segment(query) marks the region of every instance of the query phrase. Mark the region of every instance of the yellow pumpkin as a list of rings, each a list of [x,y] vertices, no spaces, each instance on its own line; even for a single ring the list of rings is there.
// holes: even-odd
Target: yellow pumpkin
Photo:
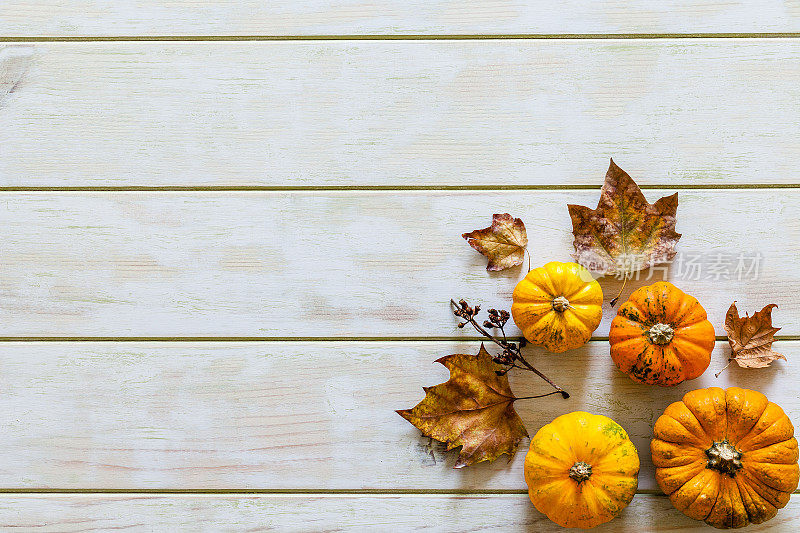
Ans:
[[[734,387],[724,390],[717,387],[689,391],[680,402],[671,403],[655,424],[651,450],[656,480],[676,508],[688,516],[718,528],[737,528],[771,519],[789,502],[791,494],[798,486],[800,471],[798,467],[798,444],[795,438],[793,425],[781,408],[756,391]]]
[[[603,293],[599,284],[584,267],[576,263],[549,262],[542,267],[531,270],[516,286],[513,293],[511,313],[516,324],[530,343],[558,353],[584,345],[598,326],[602,318],[602,307]]]
[[[608,417],[579,411],[560,416],[540,429],[533,438],[525,460],[524,473],[531,501],[538,510],[560,526],[588,529],[609,521],[619,514],[631,501],[638,487],[639,458],[635,447],[622,427]]]

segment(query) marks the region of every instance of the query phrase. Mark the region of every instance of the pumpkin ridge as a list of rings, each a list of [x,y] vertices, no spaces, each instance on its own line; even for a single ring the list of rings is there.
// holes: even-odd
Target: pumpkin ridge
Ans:
[[[754,433],[753,430],[758,424],[763,416],[765,416],[767,409],[771,403],[771,401],[764,410],[756,423],[754,424],[753,429],[740,439],[739,443],[743,446],[747,446],[748,441],[751,441],[757,437],[763,434],[769,430],[778,423],[783,421],[780,416],[775,419],[770,425],[759,431]],[[785,439],[782,441],[777,442],[784,442],[790,439]]]
[[[735,479],[741,495],[746,492],[748,500],[742,499],[745,504],[745,509],[751,522],[755,524],[761,523],[775,516],[779,508],[759,493],[748,480],[743,477]],[[746,502],[749,501],[754,508],[752,513],[748,507]],[[760,511],[762,514],[755,514]]]
[[[696,347],[704,350],[704,348],[697,340],[690,337],[689,336],[679,335],[679,332],[684,328],[676,328],[674,331],[673,343],[675,339],[685,343],[690,344]]]
[[[697,314],[704,317],[696,322],[699,322],[707,319],[707,314],[696,298],[675,287],[674,290],[678,292],[679,296],[674,304],[675,308],[671,310],[671,314],[676,325],[677,324],[681,324],[688,321],[688,317],[696,307],[700,307],[703,312]]]
[[[689,366],[680,356],[678,352],[670,342],[668,350],[666,346],[661,349],[664,362],[664,367],[670,370],[670,377],[667,379],[675,383],[667,383],[676,385],[686,380],[687,378],[687,367]],[[672,375],[677,373],[678,375],[673,378]],[[672,366],[667,367],[668,361]]]
[[[626,333],[626,339],[643,337],[646,330],[644,325],[640,322],[632,320],[630,318],[623,316],[617,316],[612,321],[612,329],[609,333],[610,338],[618,339],[619,332],[622,331]],[[628,337],[627,335],[627,329],[634,330]],[[620,339],[620,342],[624,339]]]
[[[693,518],[700,520],[704,520],[710,514],[710,510],[703,518],[697,518],[687,513],[698,500],[704,493],[712,481],[715,481],[714,477],[705,473],[707,469],[703,468],[696,474],[690,478],[678,488],[669,495],[674,505],[685,514]],[[672,498],[679,498],[682,496],[681,492],[687,484],[692,483],[696,478],[705,479],[705,483],[700,490],[697,491],[697,495],[692,500],[686,501],[681,501],[683,507],[679,507],[677,503]],[[713,503],[709,508],[713,510]],[[715,497],[714,503],[716,503],[717,494]]]
[[[713,443],[713,439],[709,436],[707,432],[696,415],[688,406],[685,402],[679,401],[674,404],[682,404],[683,406],[694,419],[701,434],[697,434],[694,429],[687,426],[679,419],[673,416],[669,416],[669,418],[675,421],[686,430],[688,434],[695,438],[698,441],[695,446],[699,449],[704,452],[705,449]]]
[[[699,457],[686,464],[666,467],[655,467],[659,470],[664,471],[668,471],[676,469],[679,470],[691,473],[694,469],[698,470],[695,473],[688,477],[688,479],[678,487],[669,493],[675,492],[681,488],[685,483],[689,481],[704,470],[706,462],[705,458],[699,458]]]
[[[719,487],[715,496],[714,503],[710,507],[710,509],[708,513],[702,520],[706,521],[713,511],[722,492],[721,480],[717,479]],[[708,483],[704,487],[702,491],[700,491],[700,495],[702,495],[708,487],[711,482],[715,480],[714,476],[710,477]],[[716,475],[719,476],[719,474]]]
[[[697,420],[706,438],[707,438],[713,443],[715,439],[712,436],[710,430],[705,426],[710,422],[706,420],[704,424],[704,417],[700,417],[693,407],[693,406],[688,403],[684,402],[686,406],[692,414]]]
[[[742,477],[746,480],[749,487],[765,501],[777,509],[783,508],[786,503],[781,503],[778,498],[782,493],[782,492],[767,485],[759,479],[755,478],[748,470],[744,469],[742,471]]]
[[[688,321],[682,318],[673,320],[673,327],[676,331],[682,329],[690,327],[699,324],[703,322],[708,321],[707,315],[696,320]],[[698,301],[696,305],[700,305]]]
[[[590,305],[580,305],[582,304],[572,305],[571,303],[571,308],[564,312],[570,313],[570,315],[578,320],[586,329],[590,329],[592,327],[592,323],[591,316],[587,316],[590,310],[586,309]],[[581,311],[587,311],[585,312],[577,312],[577,308],[581,308]]]
[[[687,355],[684,347],[680,345],[686,341],[682,338],[677,339],[674,339],[671,345],[672,352],[678,360],[681,366],[681,370],[685,379],[693,379],[700,376],[707,369],[710,362],[710,354],[707,360],[698,373],[694,372],[699,366],[694,361],[701,358],[694,354]],[[689,342],[690,345],[702,350],[702,347],[700,347],[696,344]],[[694,371],[690,373],[690,369]]]
[[[592,483],[590,487],[582,487],[580,486],[581,484],[576,483],[575,491],[580,491],[586,510],[589,511],[588,517],[578,517],[583,523],[583,525],[577,525],[582,528],[592,523],[595,517],[608,513],[608,509],[603,505],[598,497],[598,486],[596,483]],[[586,490],[587,488],[591,488],[593,490]]]
[[[644,325],[645,323],[642,319],[648,314],[643,310],[638,301],[634,299],[635,292],[630,298],[620,309],[618,313],[619,315],[624,317],[633,322]],[[631,318],[628,314],[632,307],[638,314],[635,318]]]
[[[540,475],[536,477],[539,481],[552,477],[554,482],[562,480],[561,476],[567,468],[567,464],[559,459],[552,456],[545,455],[534,450],[532,453],[534,453],[537,459],[537,466],[541,472],[551,472],[550,476],[544,476]]]
[[[560,296],[559,291],[560,292],[556,286],[556,282],[551,274],[550,269],[554,267],[554,262],[547,262],[542,268],[540,272],[544,287],[543,289],[549,296],[553,297]]]
[[[613,357],[616,364],[619,361],[628,361],[632,359],[637,360],[637,358],[625,357],[623,353],[622,357],[614,357],[614,354],[619,352],[619,350],[614,350],[613,348],[621,348],[628,343],[632,344],[641,343],[642,341],[641,337],[637,336],[632,337],[628,338],[619,341],[612,347],[612,359]]]
[[[749,475],[751,479],[755,478],[763,485],[768,488],[781,493],[786,492],[782,489],[774,486],[769,483],[762,478],[765,476],[757,475],[757,471],[754,471],[752,465],[748,463],[746,466],[743,466],[742,470],[746,470]]]
[[[797,458],[795,457],[788,458],[787,462],[780,462],[781,458],[780,457],[769,460],[757,459],[752,458],[754,455],[759,458],[759,453],[774,451],[768,449],[778,447],[785,447],[786,443],[789,443],[794,440],[794,446],[790,445],[788,447],[794,450],[788,450],[790,451],[797,450],[797,445],[795,437],[783,441],[777,442],[755,450],[750,450],[748,453],[749,460],[747,460],[748,464],[793,464],[797,462]],[[781,455],[779,452],[777,455]]]
[[[534,322],[526,327],[533,327],[540,326],[540,322],[542,322],[542,320],[546,319],[550,320],[550,317],[551,313],[555,312],[552,308],[551,306],[550,309],[544,312],[536,318]]]
[[[594,287],[590,284],[586,284],[581,286],[575,291],[565,292],[564,296],[571,302],[579,302],[583,299],[591,296],[594,291]],[[577,277],[581,274],[576,273]]]
[[[697,442],[672,441],[659,437],[659,440],[662,440],[666,442],[672,442],[676,444],[686,444],[694,447],[704,453],[704,451],[713,441],[697,419],[695,419],[702,434],[698,435],[692,428],[687,426],[680,420],[673,417],[669,417],[681,426]],[[695,415],[689,411],[693,416]]]
[[[606,485],[595,482],[591,486],[595,493],[600,493],[605,497],[606,502],[612,505],[604,504],[596,494],[593,494],[597,502],[598,506],[607,512],[616,513],[622,509],[618,506],[614,507],[613,504],[616,499],[622,499],[623,501],[628,500],[622,507],[628,504],[632,498],[628,499],[626,494],[621,496],[614,494],[608,489]]]

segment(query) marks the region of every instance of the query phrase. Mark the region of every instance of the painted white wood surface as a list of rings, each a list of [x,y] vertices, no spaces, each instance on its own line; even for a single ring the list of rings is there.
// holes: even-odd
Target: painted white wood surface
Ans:
[[[695,32],[783,32],[800,30],[800,6],[795,0],[729,1],[687,0],[561,0],[557,1],[533,0],[471,0],[456,2],[449,0],[412,0],[405,2],[386,0],[287,0],[267,2],[252,0],[135,0],[101,2],[94,0],[5,0],[0,6],[0,36],[206,35],[437,34]]]
[[[511,185],[600,185],[610,156],[642,184],[709,184],[797,183],[800,179],[800,160],[797,156],[797,125],[800,120],[800,39],[686,39],[682,40],[587,40],[375,42],[122,42],[38,43],[32,50],[30,67],[11,94],[0,93],[0,186],[150,186],[237,185],[296,186]]]
[[[423,337],[461,335],[445,303],[452,295],[505,307],[520,271],[490,276],[459,233],[486,225],[492,212],[509,210],[527,221],[536,263],[567,258],[571,249],[566,202],[595,205],[598,191],[422,192],[1,194],[0,336],[256,336],[284,338],[283,342],[1,342],[0,489],[260,489],[265,490],[410,489],[418,495],[6,495],[0,499],[0,529],[49,531],[98,530],[329,530],[556,531],[521,495],[425,494],[431,490],[522,490],[522,451],[513,460],[454,471],[451,458],[392,412],[421,400],[421,387],[447,378],[433,359],[457,351],[476,351],[477,342],[297,341],[288,337]],[[281,187],[455,185],[600,185],[609,155],[645,185],[798,183],[797,133],[800,42],[794,40],[706,39],[702,40],[333,42],[172,42],[48,43],[0,48],[0,186],[42,187],[247,185]],[[0,5],[0,36],[400,34],[778,32],[800,31],[799,2],[559,2],[385,2],[130,1],[110,3],[7,0]],[[702,299],[720,335],[723,312],[734,298],[749,312],[775,301],[781,334],[798,335],[797,190],[682,191],[679,224],[683,259],[700,258],[704,279],[688,279],[673,268],[668,277]],[[636,385],[613,368],[605,341],[596,342],[559,357],[532,348],[532,360],[574,395],[568,401],[552,398],[517,405],[531,433],[560,413],[582,408],[611,415],[627,428],[642,455],[641,490],[655,490],[647,444],[653,422],[665,405],[697,386],[738,384],[762,390],[800,420],[800,397],[793,377],[800,341],[775,344],[790,360],[756,372],[734,368],[715,379],[729,351],[720,341],[706,377],[668,390]],[[660,496],[639,494],[622,517],[600,531],[700,530]],[[707,270],[721,253],[730,269],[739,253],[762,256],[758,280],[714,279]],[[798,528],[797,498],[777,519],[752,531],[787,531]],[[520,394],[545,389],[534,376],[516,375],[511,380]],[[596,334],[606,334],[611,312]],[[671,190],[648,191],[651,200]],[[603,283],[612,296],[619,283]]]
[[[393,411],[411,407],[423,398],[422,386],[447,381],[447,371],[434,360],[449,353],[477,353],[477,342],[339,342],[220,342],[0,343],[3,408],[0,413],[0,489],[127,489],[394,490],[524,490],[523,467],[527,438],[510,463],[504,459],[457,470],[452,468],[455,459]],[[556,396],[519,402],[515,406],[531,434],[560,414],[580,409],[604,414],[618,421],[629,433],[641,456],[640,490],[658,490],[648,449],[654,422],[668,404],[697,387],[738,385],[758,389],[784,408],[792,420],[800,425],[800,396],[796,379],[800,342],[783,340],[774,346],[789,359],[760,370],[730,368],[717,379],[713,374],[724,366],[729,353],[726,342],[719,342],[708,371],[699,379],[666,389],[636,384],[612,365],[607,342],[594,340],[584,347],[558,356],[534,349],[527,352],[535,365],[572,394],[568,401]],[[529,372],[510,374],[512,388],[519,396],[550,391],[546,384]]]
[[[381,532],[424,531],[448,533],[503,532],[529,532],[550,533],[564,531],[535,510],[525,495],[428,495],[414,496],[280,495],[258,496],[196,496],[164,497],[144,495],[70,495],[41,497],[7,496],[0,499],[0,527],[11,524],[16,528],[44,533],[87,532],[118,530],[135,533],[159,531],[192,532],[200,531],[241,532],[279,531],[285,533],[359,531]],[[689,519],[673,508],[666,496],[638,495],[617,519],[591,530],[600,533],[662,532],[673,531],[692,533],[711,530],[704,523]],[[748,527],[747,532],[794,532],[800,525],[800,501],[796,496],[773,520],[761,525]]]
[[[489,225],[492,213],[508,211],[526,222],[534,266],[552,260],[569,261],[573,246],[567,203],[597,204],[598,190],[474,192],[406,191],[352,192],[10,193],[0,194],[0,225],[3,229],[0,269],[0,334],[4,336],[146,336],[375,337],[464,336],[450,310],[449,299],[464,297],[488,307],[509,308],[512,290],[525,271],[519,268],[499,274],[486,273],[486,261],[460,237],[463,232]],[[665,276],[701,300],[720,336],[727,307],[736,299],[741,312],[753,312],[772,302],[780,306],[773,314],[781,335],[800,335],[800,303],[795,295],[800,279],[800,227],[795,220],[800,194],[799,189],[769,190],[689,190],[680,192],[677,230],[684,235],[678,245],[680,255]],[[746,264],[761,255],[758,277],[734,275],[740,253]],[[612,278],[600,280],[608,301],[619,291],[620,282]],[[596,335],[605,336],[616,309],[606,306],[606,315]],[[651,278],[629,283],[625,294],[666,274],[657,270]],[[672,190],[646,190],[651,202]],[[700,271],[689,269],[691,258],[699,258]],[[728,273],[715,271],[717,263],[727,265]]]

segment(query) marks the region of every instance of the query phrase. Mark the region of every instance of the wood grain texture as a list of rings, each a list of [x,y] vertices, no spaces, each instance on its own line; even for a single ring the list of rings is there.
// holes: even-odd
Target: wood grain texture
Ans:
[[[0,526],[45,533],[86,532],[121,530],[135,533],[157,531],[193,532],[197,531],[240,532],[280,531],[284,533],[358,531],[384,532],[421,531],[454,533],[497,532],[530,532],[551,533],[564,531],[535,510],[524,495],[464,496],[460,495],[390,496],[354,496],[294,495],[185,497],[74,495],[39,497],[8,496],[0,499]],[[638,495],[618,518],[593,530],[600,533],[621,533],[637,531],[659,532],[678,531],[689,533],[709,531],[703,523],[689,519],[673,508],[668,499],[662,496]],[[773,520],[758,526],[750,526],[747,531],[785,533],[795,531],[800,524],[800,504],[796,496]]]
[[[185,0],[162,1],[152,0],[101,2],[94,0],[73,0],[67,3],[56,0],[5,0],[0,8],[0,34],[17,36],[198,35],[443,34],[694,32],[784,32],[800,30],[800,5],[794,0],[783,1],[769,0],[756,4],[747,1],[657,0],[606,0],[596,1],[576,0],[544,1],[504,0],[455,2],[448,0],[393,2],[389,0],[318,0],[267,2],[252,0],[207,0],[200,2]]]
[[[0,382],[3,392],[0,414],[0,489],[169,489],[438,490],[524,490],[522,470],[527,438],[510,463],[504,459],[457,470],[452,468],[456,457],[428,439],[393,411],[414,406],[424,395],[421,387],[447,381],[447,370],[433,361],[449,353],[477,353],[477,342],[227,342],[1,343]],[[582,409],[612,417],[628,431],[642,462],[639,489],[657,490],[648,448],[653,424],[666,406],[698,387],[739,385],[759,390],[783,407],[793,422],[800,422],[800,395],[795,377],[800,356],[800,342],[782,341],[774,346],[789,359],[762,370],[730,368],[717,379],[713,374],[724,366],[729,353],[727,343],[719,342],[709,369],[702,378],[667,389],[636,384],[614,367],[606,341],[593,341],[584,347],[558,356],[534,349],[528,351],[531,362],[572,393],[568,401],[555,397],[517,402],[515,406],[531,434],[560,414]],[[549,391],[545,383],[529,372],[510,374],[512,388],[518,396]]]
[[[520,268],[496,274],[486,273],[486,261],[460,237],[463,232],[489,225],[492,213],[508,211],[526,222],[534,266],[552,260],[569,261],[573,246],[567,202],[595,206],[599,191],[413,192],[349,192],[299,193],[259,192],[225,193],[7,193],[0,195],[0,225],[4,232],[0,270],[0,336],[118,336],[377,337],[464,336],[449,308],[449,299],[463,297],[487,307],[510,308],[512,290],[525,271]],[[800,190],[680,191],[677,230],[684,234],[677,247],[679,255],[669,269],[646,272],[626,288],[623,299],[635,288],[665,277],[700,300],[721,336],[725,313],[734,299],[742,313],[757,311],[770,302],[780,306],[772,314],[780,335],[800,335],[800,303],[795,295],[800,278],[800,228],[793,217],[800,200]],[[601,283],[608,302],[619,291],[619,280],[602,278]],[[607,305],[597,335],[605,336],[616,310]],[[735,272],[740,257],[747,267],[760,256],[757,273]],[[650,201],[672,190],[646,190]]]
[[[0,49],[0,105],[2,105],[3,101],[10,93],[16,89],[24,75],[26,74],[30,64],[34,49],[29,46],[5,46]]]
[[[643,185],[800,183],[800,161],[795,140],[800,113],[800,40],[723,39],[675,40],[623,41],[483,41],[371,42],[39,43],[32,50],[32,66],[0,104],[0,186],[271,186],[275,187],[469,185],[600,185],[610,156]]]

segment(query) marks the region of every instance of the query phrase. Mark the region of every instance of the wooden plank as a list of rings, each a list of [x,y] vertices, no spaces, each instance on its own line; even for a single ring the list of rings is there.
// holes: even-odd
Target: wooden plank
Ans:
[[[367,3],[350,0],[324,0],[265,2],[254,0],[209,0],[202,2],[166,2],[155,0],[141,0],[134,2],[101,3],[91,0],[76,0],[66,3],[55,0],[5,0],[0,8],[0,31],[4,36],[211,35],[434,34],[580,33],[683,32],[787,32],[800,30],[800,9],[792,2],[769,0],[755,4],[746,1],[712,2],[697,0],[635,0],[623,3],[613,0],[586,2],[563,0],[558,2],[510,0],[481,1],[473,0],[456,4],[447,0],[395,2],[388,0],[375,0]]]
[[[121,530],[134,532],[159,530],[236,532],[245,531],[317,532],[362,531],[423,531],[452,533],[465,532],[556,532],[564,531],[535,510],[524,495],[490,495],[357,496],[339,495],[193,496],[48,495],[31,497],[9,496],[0,499],[0,523],[1,527],[49,533],[72,531],[78,526],[82,532]],[[640,531],[656,532],[677,531],[691,533],[709,530],[702,522],[691,520],[674,509],[665,496],[638,495],[616,519],[593,530],[602,533]],[[764,524],[749,527],[747,531],[792,532],[800,525],[800,504],[797,496],[774,519]]]
[[[102,336],[391,337],[464,336],[449,308],[449,299],[464,297],[488,307],[509,308],[514,287],[525,271],[519,268],[497,274],[485,272],[486,260],[467,245],[460,234],[489,224],[492,212],[508,211],[526,221],[534,266],[553,260],[569,261],[574,247],[566,203],[596,204],[599,191],[413,192],[349,192],[301,193],[7,193],[0,196],[0,225],[3,229],[3,259],[0,263],[0,336]],[[793,218],[800,203],[800,189],[770,190],[693,190],[679,192],[678,223],[680,255],[666,273],[659,270],[627,285],[624,298],[635,288],[665,277],[701,301],[720,335],[728,306],[736,299],[741,312],[752,312],[776,302],[775,322],[783,335],[800,335],[800,303],[795,295],[800,278],[800,227]],[[600,280],[608,301],[618,293],[621,283],[613,278]],[[605,336],[616,309],[606,306],[606,315],[595,335]],[[670,190],[646,191],[652,201]]]
[[[361,42],[182,42],[40,43],[32,50],[30,69],[0,101],[0,186],[342,186],[601,185],[610,155],[644,185],[705,184],[799,183],[800,165],[796,143],[800,89],[800,40],[721,39],[713,40],[649,40]]]
[[[393,410],[414,406],[423,396],[421,387],[446,381],[448,372],[434,360],[450,353],[477,353],[477,342],[349,342],[1,343],[0,371],[4,407],[0,412],[0,489],[175,489],[430,490],[524,490],[523,469],[526,441],[510,463],[504,459],[459,470],[452,469],[455,458],[403,420]],[[775,345],[789,360],[761,370],[730,368],[717,379],[712,375],[726,364],[727,343],[719,342],[709,370],[697,380],[667,389],[636,384],[612,365],[606,342],[594,341],[587,346],[558,356],[530,350],[530,358],[538,368],[572,393],[568,400],[553,397],[518,402],[516,407],[531,434],[560,414],[582,409],[615,418],[629,433],[641,456],[640,490],[657,490],[649,450],[652,426],[665,407],[688,391],[699,387],[740,385],[761,391],[781,406],[796,423],[800,421],[800,397],[796,379],[800,342],[784,341]],[[526,372],[511,374],[512,388],[521,396],[550,390],[538,377]]]

